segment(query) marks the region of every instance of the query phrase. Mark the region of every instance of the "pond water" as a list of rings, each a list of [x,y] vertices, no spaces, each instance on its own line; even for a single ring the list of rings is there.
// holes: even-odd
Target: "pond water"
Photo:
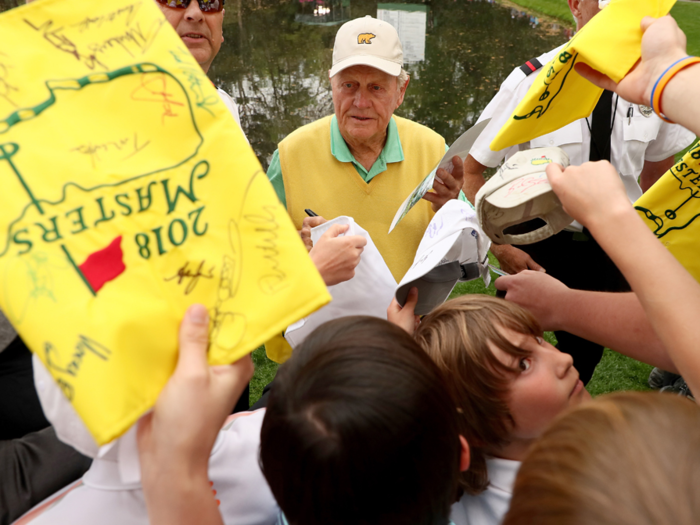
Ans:
[[[571,28],[543,21],[514,8],[487,1],[435,0],[426,3],[392,4],[363,0],[295,0],[282,3],[276,7],[253,9],[254,0],[238,0],[252,5],[247,8],[233,2],[227,9],[224,29],[225,41],[209,75],[216,84],[234,95],[240,107],[242,123],[250,142],[265,168],[280,140],[298,127],[333,112],[327,72],[331,65],[334,36],[343,21],[367,15],[378,16],[398,25],[406,56],[412,60],[403,67],[412,75],[403,106],[395,113],[426,125],[441,134],[450,143],[472,125],[513,68],[565,42],[571,35]]]
[[[298,127],[331,113],[333,109],[327,72],[330,67],[334,37],[340,24],[347,20],[368,15],[382,18],[398,26],[408,61],[404,66],[412,77],[404,103],[396,113],[426,125],[441,134],[449,144],[474,123],[501,83],[514,67],[565,42],[571,35],[571,28],[538,19],[520,10],[490,1],[446,0],[418,1],[396,4],[364,0],[227,0],[224,27],[224,44],[209,73],[214,83],[234,96],[239,104],[243,128],[265,169],[279,141]],[[0,11],[24,2],[20,0],[0,0]]]

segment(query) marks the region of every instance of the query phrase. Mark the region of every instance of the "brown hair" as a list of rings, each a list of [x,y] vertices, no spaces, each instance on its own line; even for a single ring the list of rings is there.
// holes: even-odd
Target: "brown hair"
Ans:
[[[534,445],[523,463],[516,480],[513,498],[504,525],[528,524],[549,525],[649,525],[663,523],[682,525],[696,524],[700,515],[700,408],[686,399],[668,394],[630,392],[605,396],[561,415]]]
[[[416,339],[442,371],[446,379],[446,385],[458,409],[460,434],[467,438],[471,451],[471,467],[460,475],[460,485],[468,494],[478,494],[488,486],[486,458],[508,443],[514,423],[506,402],[513,373],[518,373],[521,369],[505,366],[492,352],[489,342],[515,358],[527,357],[531,353],[513,345],[501,332],[502,327],[520,333],[541,336],[542,332],[537,322],[531,314],[519,306],[504,300],[485,295],[472,294],[452,299],[439,306],[423,319],[416,332]]]
[[[442,373],[406,332],[386,321],[372,317],[342,317],[321,325],[296,348],[291,359],[280,368],[271,391],[261,431],[260,457],[264,475],[275,498],[291,525],[341,524],[443,525],[449,522],[450,507],[456,496],[461,451],[455,405],[445,388]]]

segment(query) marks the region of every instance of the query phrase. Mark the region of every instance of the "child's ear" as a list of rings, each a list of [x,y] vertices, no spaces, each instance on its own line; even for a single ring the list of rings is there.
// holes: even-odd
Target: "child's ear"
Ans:
[[[460,435],[459,437],[461,446],[460,459],[460,471],[462,472],[467,471],[470,465],[470,449],[467,441],[464,437]]]

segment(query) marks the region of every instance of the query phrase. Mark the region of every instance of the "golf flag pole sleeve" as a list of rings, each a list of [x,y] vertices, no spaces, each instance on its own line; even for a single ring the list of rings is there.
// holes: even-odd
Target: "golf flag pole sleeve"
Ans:
[[[609,5],[591,19],[549,63],[544,65],[526,95],[489,145],[491,150],[498,151],[552,132],[576,120],[588,117],[593,110],[603,90],[578,74],[574,67],[577,62],[584,63],[606,75],[617,83],[625,76],[641,56],[641,21],[645,16],[660,17],[668,14],[676,0],[612,0]]]
[[[177,363],[177,329],[187,307],[195,302],[207,305],[211,317],[209,363],[232,363],[331,300],[325,286],[245,138],[204,73],[152,0],[43,0],[0,14],[0,308],[53,376],[98,443],[104,444],[123,434],[153,404]]]

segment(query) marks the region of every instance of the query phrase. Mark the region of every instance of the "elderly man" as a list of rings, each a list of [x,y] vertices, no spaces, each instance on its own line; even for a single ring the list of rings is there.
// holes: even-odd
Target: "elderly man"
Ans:
[[[333,65],[329,71],[335,114],[298,129],[282,141],[274,154],[267,175],[298,229],[323,223],[323,218],[305,219],[305,208],[329,218],[344,215],[352,216],[369,233],[397,281],[401,279],[412,263],[417,247],[432,216],[447,200],[459,197],[462,180],[462,162],[456,157],[452,174],[440,169],[433,191],[424,197],[429,202],[420,202],[402,221],[391,234],[387,233],[394,215],[403,201],[418,184],[437,164],[445,152],[445,141],[441,136],[421,125],[392,115],[403,101],[410,78],[402,68],[403,58],[402,47],[396,31],[390,24],[367,16],[345,23],[337,33],[333,51]]]
[[[524,149],[557,145],[567,152],[572,165],[579,165],[589,160],[609,160],[620,174],[632,203],[674,164],[674,155],[693,142],[694,136],[682,127],[665,123],[649,108],[631,103],[608,91],[604,92],[590,117],[576,121],[554,132],[507,150],[492,152],[488,146],[500,128],[510,116],[538,75],[533,73],[546,64],[559,52],[557,48],[515,69],[506,80],[480,117],[493,119],[475,144],[465,162],[464,192],[472,202],[479,188],[484,184],[483,171],[488,167],[495,167],[507,156]],[[517,248],[509,245],[491,247],[505,272],[516,273],[527,269],[545,271],[576,290],[623,291],[630,289],[621,274],[591,236],[575,221],[564,231],[546,240]],[[584,383],[588,382],[602,356],[603,347],[560,330],[556,334],[563,351],[570,353]],[[567,0],[579,30],[600,11],[598,0]]]

